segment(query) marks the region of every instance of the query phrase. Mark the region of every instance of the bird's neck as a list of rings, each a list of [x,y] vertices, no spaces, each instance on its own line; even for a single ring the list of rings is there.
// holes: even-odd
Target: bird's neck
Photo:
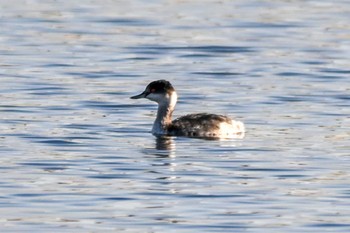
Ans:
[[[174,110],[177,100],[177,96],[176,92],[172,92],[174,93],[169,94],[166,99],[158,103],[158,107],[157,116],[152,129],[152,133],[158,135],[163,135],[167,134],[167,128],[171,125],[172,121],[172,114]]]

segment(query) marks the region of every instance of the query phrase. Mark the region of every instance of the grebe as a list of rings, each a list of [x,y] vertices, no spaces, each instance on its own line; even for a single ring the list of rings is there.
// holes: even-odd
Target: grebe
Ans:
[[[206,113],[191,114],[183,116],[172,121],[172,116],[177,100],[177,94],[171,83],[165,80],[158,80],[150,83],[142,93],[138,95],[130,97],[132,99],[146,98],[150,100],[158,103],[158,107],[157,116],[152,129],[152,134],[159,136],[165,135],[170,136],[180,136],[206,138],[240,138],[244,136],[245,128],[242,122],[233,120],[226,116]]]

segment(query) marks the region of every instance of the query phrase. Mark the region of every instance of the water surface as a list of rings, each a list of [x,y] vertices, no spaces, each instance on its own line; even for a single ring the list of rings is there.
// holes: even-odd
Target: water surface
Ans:
[[[0,224],[2,232],[44,231],[75,232],[113,232],[117,231],[176,232],[350,232],[349,144],[350,128],[349,109],[350,41],[350,5],[348,1],[214,1],[35,1],[14,0],[2,3],[1,12],[0,79],[0,154]],[[158,139],[149,134],[157,106],[145,100],[130,100],[129,97],[142,91],[149,82],[158,79],[167,79],[172,82],[180,96],[175,115],[206,111],[226,114],[246,123],[247,132],[245,139],[220,141],[179,138]]]

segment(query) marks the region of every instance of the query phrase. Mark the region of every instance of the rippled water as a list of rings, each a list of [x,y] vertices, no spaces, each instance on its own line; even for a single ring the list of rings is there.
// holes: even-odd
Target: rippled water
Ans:
[[[0,107],[1,113],[0,130],[0,220],[1,232],[27,231],[56,232],[113,232],[117,231],[150,232],[299,232],[350,231],[350,117],[349,105],[350,47],[350,1],[107,1],[56,1],[14,0],[1,3],[0,68]],[[146,100],[129,100],[130,96],[139,93],[150,81],[164,78],[170,80],[178,91],[180,98],[175,115],[205,111],[227,114],[245,122],[247,129],[246,137],[241,140],[213,141],[183,138],[157,139],[149,134],[157,106]]]

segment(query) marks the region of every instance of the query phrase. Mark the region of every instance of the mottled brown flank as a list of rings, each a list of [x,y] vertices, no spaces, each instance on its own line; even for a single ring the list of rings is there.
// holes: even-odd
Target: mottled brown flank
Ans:
[[[227,122],[225,123],[231,124],[231,119],[226,116],[222,115],[211,114],[205,113],[200,113],[196,114],[191,114],[183,116],[174,120],[167,130],[170,135],[185,136],[199,137],[208,136],[220,136],[214,133],[220,130],[220,123]],[[208,135],[208,133],[211,134],[212,135]],[[212,134],[209,132],[213,132]]]

